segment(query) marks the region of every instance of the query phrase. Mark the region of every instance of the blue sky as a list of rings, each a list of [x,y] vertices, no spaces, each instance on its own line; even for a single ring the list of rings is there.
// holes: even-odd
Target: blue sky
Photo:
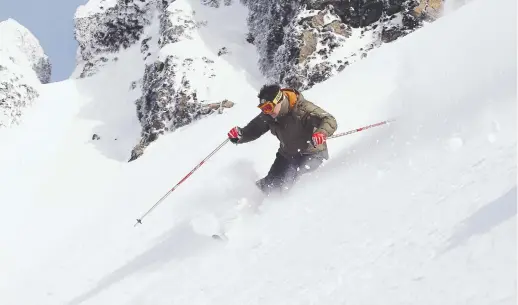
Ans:
[[[76,8],[89,0],[0,0],[0,22],[9,18],[14,19],[27,28],[37,37],[46,53],[50,58],[52,65],[52,81],[57,81],[65,79],[69,77],[75,67],[75,56],[77,48],[77,44],[74,38],[74,25],[73,20]]]

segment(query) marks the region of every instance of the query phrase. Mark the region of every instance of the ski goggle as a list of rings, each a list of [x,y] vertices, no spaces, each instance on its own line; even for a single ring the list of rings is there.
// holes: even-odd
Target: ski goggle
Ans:
[[[268,101],[264,99],[261,99],[260,103],[258,106],[258,107],[264,114],[268,114],[272,113],[275,107],[279,102],[282,99],[283,95],[281,91],[279,91],[279,92],[276,96],[272,101]]]

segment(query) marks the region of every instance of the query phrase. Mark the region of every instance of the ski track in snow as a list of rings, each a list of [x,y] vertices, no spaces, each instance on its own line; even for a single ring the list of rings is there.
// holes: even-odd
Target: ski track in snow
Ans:
[[[0,130],[0,143],[9,143],[0,152],[0,201],[5,214],[0,229],[0,304],[424,304],[516,304],[516,61],[515,0],[502,0],[498,8],[488,0],[477,0],[405,37],[371,52],[368,58],[355,63],[336,76],[304,93],[306,97],[336,116],[340,132],[395,117],[395,123],[329,141],[331,158],[320,170],[304,178],[284,199],[267,199],[257,214],[235,208],[242,197],[253,198],[254,181],[266,174],[279,143],[270,135],[243,146],[227,144],[134,229],[134,221],[224,139],[229,127],[243,125],[256,114],[254,89],[260,82],[257,71],[248,70],[244,46],[217,64],[228,67],[228,98],[237,102],[235,107],[164,136],[148,147],[145,154],[133,163],[125,162],[139,135],[132,93],[123,94],[144,66],[123,64],[139,56],[137,48],[121,52],[119,60],[92,78],[43,85],[41,97],[28,112],[24,124],[8,131]],[[228,219],[238,217],[228,224],[228,241],[222,242],[209,238],[213,219]],[[213,41],[204,33],[208,48],[218,49],[215,42],[236,29],[222,26]],[[101,140],[92,141],[92,133],[99,133]],[[209,8],[197,18],[210,15]],[[218,95],[226,90],[222,83]],[[225,20],[220,14],[214,20]]]

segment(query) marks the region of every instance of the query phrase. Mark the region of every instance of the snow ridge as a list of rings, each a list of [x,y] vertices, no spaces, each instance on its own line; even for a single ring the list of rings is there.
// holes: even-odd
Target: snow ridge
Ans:
[[[48,57],[39,43],[36,37],[28,30],[13,19],[0,22],[0,127],[7,127],[20,122],[25,109],[32,104],[34,100],[39,94],[38,92],[40,85],[50,82],[51,74],[51,65]]]

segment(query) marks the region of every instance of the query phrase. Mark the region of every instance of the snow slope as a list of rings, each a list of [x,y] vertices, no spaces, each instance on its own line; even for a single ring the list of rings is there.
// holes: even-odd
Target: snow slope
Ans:
[[[235,213],[238,201],[254,192],[254,181],[267,172],[278,144],[270,135],[244,146],[227,145],[193,175],[135,229],[134,221],[224,139],[228,129],[235,124],[244,125],[255,113],[255,95],[242,74],[229,66],[229,99],[242,102],[224,114],[204,119],[165,136],[148,147],[146,154],[132,164],[110,155],[123,153],[138,136],[138,122],[129,115],[133,106],[131,96],[123,95],[114,79],[132,78],[131,71],[121,72],[116,64],[95,77],[46,85],[25,123],[7,132],[0,130],[0,142],[9,144],[0,151],[0,202],[4,217],[0,226],[0,304],[434,304],[516,304],[516,63],[515,0],[502,0],[498,8],[489,0],[477,0],[396,42],[372,51],[367,59],[350,66],[347,70],[304,93],[337,117],[340,132],[395,116],[397,123],[329,141],[331,158],[313,177],[305,177],[284,200],[267,200],[257,215],[241,209],[240,217],[228,227],[229,242],[218,242],[204,235],[210,234],[214,218],[225,219]],[[101,126],[119,138],[91,141],[91,133]]]

